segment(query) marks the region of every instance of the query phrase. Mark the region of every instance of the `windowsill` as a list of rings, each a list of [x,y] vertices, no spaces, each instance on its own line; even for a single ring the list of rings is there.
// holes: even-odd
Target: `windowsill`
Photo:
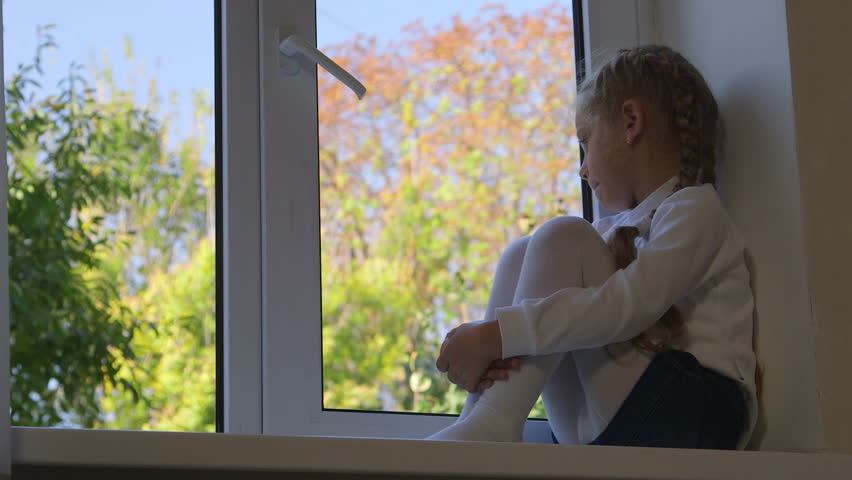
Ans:
[[[74,430],[14,427],[12,431],[12,461],[18,465],[91,466],[244,470],[345,473],[483,476],[494,478],[637,478],[674,479],[707,478],[743,479],[768,478],[808,478],[819,472],[819,478],[842,478],[852,470],[852,455],[833,454],[672,449],[476,442],[435,442],[431,441],[342,437],[314,437],[99,430]]]

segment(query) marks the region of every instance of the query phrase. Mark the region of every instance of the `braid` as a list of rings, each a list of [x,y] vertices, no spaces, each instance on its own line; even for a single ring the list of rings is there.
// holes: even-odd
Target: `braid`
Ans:
[[[629,341],[638,349],[652,353],[656,353],[669,348],[672,342],[683,334],[685,330],[685,320],[676,307],[671,306],[654,325]],[[637,258],[637,253],[634,240],[639,236],[639,228],[631,226],[622,226],[617,228],[607,244],[615,257],[616,269],[624,269]],[[603,347],[611,359],[618,361],[609,349],[610,344]],[[661,337],[659,341],[654,341],[653,337]]]
[[[671,65],[673,89],[673,101],[675,125],[680,145],[681,161],[681,168],[679,172],[679,181],[675,189],[678,190],[687,186],[697,185],[702,180],[703,166],[701,160],[701,146],[702,130],[701,126],[702,118],[701,105],[695,102],[695,89],[694,80],[688,71],[684,71],[683,64],[687,61],[677,54]]]

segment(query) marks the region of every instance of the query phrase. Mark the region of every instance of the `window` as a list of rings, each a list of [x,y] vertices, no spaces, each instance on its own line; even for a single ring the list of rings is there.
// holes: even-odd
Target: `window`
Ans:
[[[208,0],[181,2],[4,2],[4,67],[6,95],[11,321],[11,424],[29,426],[214,431],[216,423],[216,177],[214,139],[214,3]]]
[[[573,128],[573,99],[576,91],[573,8],[570,2],[507,2],[503,4],[432,2],[425,6],[396,2],[377,2],[369,8],[340,1],[263,3],[260,38],[297,34],[311,41],[362,81],[369,91],[363,101],[321,68],[289,76],[279,72],[275,48],[263,44],[261,56],[264,201],[264,344],[263,433],[287,434],[422,437],[446,424],[462,407],[467,394],[453,386],[433,366],[444,333],[461,321],[477,320],[484,312],[497,259],[507,245],[548,219],[561,214],[583,215],[577,146]],[[531,429],[549,436],[545,422],[530,422]],[[540,401],[530,417],[545,417]]]
[[[244,433],[287,433],[416,436],[436,430],[461,408],[465,396],[432,369],[437,341],[454,322],[480,316],[499,250],[553,215],[581,213],[580,184],[576,175],[578,150],[573,135],[574,49],[572,4],[564,2],[510,2],[504,6],[436,4],[427,14],[391,2],[374,8],[396,9],[394,24],[357,23],[348,3],[303,2],[231,3],[210,2],[184,16],[172,11],[161,17],[197,18],[199,33],[210,26],[217,8],[221,13],[223,90],[215,102],[209,94],[212,73],[181,59],[209,58],[210,38],[176,30],[167,49],[168,22],[162,21],[155,51],[169,53],[158,63],[132,35],[97,41],[99,46],[118,40],[124,58],[108,69],[103,53],[94,53],[77,73],[94,75],[91,104],[122,98],[155,133],[138,151],[113,151],[101,164],[137,174],[113,176],[138,180],[127,188],[142,201],[103,201],[89,216],[107,232],[98,259],[111,267],[112,278],[89,266],[90,281],[120,280],[109,305],[131,320],[114,330],[134,351],[107,346],[97,362],[117,358],[116,383],[94,384],[87,418],[60,413],[40,419],[50,425],[212,430],[215,334],[221,339],[224,375],[218,375],[225,431]],[[291,77],[279,71],[276,39],[293,32],[314,41],[319,13],[320,45],[368,84],[370,96],[358,103],[322,70],[314,78],[310,65]],[[398,288],[408,283],[392,313],[381,317],[390,335],[345,323],[342,280],[367,289],[350,308],[366,319],[379,286]],[[190,100],[179,95],[171,108],[155,93],[165,88],[150,79],[175,64],[200,82],[194,105],[201,117],[174,116]],[[152,391],[134,387],[140,376],[152,380],[168,364],[173,374],[157,405],[190,422],[165,422],[151,405],[133,401],[133,391],[143,398]],[[182,357],[152,329],[141,311],[159,320],[169,317],[174,333],[194,333],[193,357]],[[344,364],[355,372],[348,377],[334,362],[358,341],[387,355]],[[62,66],[62,24],[42,30],[43,53]],[[204,322],[190,322],[185,305],[174,306],[181,315],[168,317],[169,297],[194,298],[205,310]],[[192,206],[180,206],[183,224],[157,202],[189,189],[194,196]],[[193,382],[206,385],[203,401],[184,403],[192,409],[175,414]],[[202,239],[210,246],[203,268],[189,263]],[[97,10],[98,15],[128,18],[137,13],[115,7]],[[152,151],[163,164],[148,168],[133,162]],[[395,260],[395,268],[375,283],[368,274]],[[141,208],[150,209],[151,224],[131,225]],[[221,298],[221,332],[212,324],[216,296]],[[410,244],[426,255],[398,262]],[[152,182],[139,171],[156,172],[174,183]],[[84,228],[86,218],[78,216],[60,226]],[[222,123],[213,125],[213,103],[220,101]],[[17,62],[12,52],[5,57],[9,79]],[[218,213],[221,217],[220,242],[211,241]],[[142,295],[155,279],[161,286],[142,302]],[[212,163],[216,153],[226,158],[218,171]],[[427,271],[421,278],[407,277],[411,268]],[[221,187],[223,201],[216,209],[215,187]],[[7,52],[26,50],[9,39]],[[355,168],[332,170],[339,159]],[[205,292],[177,292],[182,284]],[[198,45],[185,41],[186,37],[208,38]],[[367,241],[377,251],[363,258]],[[220,131],[221,149],[209,141]],[[66,384],[49,378],[53,391]],[[21,7],[7,7],[8,21]],[[184,362],[161,360],[172,353]],[[14,29],[6,29],[6,38],[18,38]],[[180,162],[190,151],[195,163]],[[532,417],[544,416],[540,403]],[[145,14],[163,11],[148,5]]]

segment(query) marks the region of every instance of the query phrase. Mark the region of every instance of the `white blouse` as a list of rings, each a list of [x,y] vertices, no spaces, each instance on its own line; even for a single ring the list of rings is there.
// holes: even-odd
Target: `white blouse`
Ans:
[[[631,339],[654,324],[672,304],[678,308],[686,321],[686,332],[672,347],[692,353],[702,365],[738,381],[747,394],[748,426],[738,442],[737,449],[743,449],[750,439],[757,420],[757,403],[755,383],[756,358],[752,346],[754,303],[744,256],[744,241],[725,210],[713,186],[709,184],[684,188],[670,195],[677,178],[673,177],[633,209],[596,221],[593,225],[606,241],[618,226],[631,225],[639,228],[641,234],[636,240],[638,256],[627,268],[615,272],[601,286],[564,288],[542,299],[524,299],[517,305],[495,309],[502,338],[504,358],[521,355],[540,355],[594,348]],[[649,215],[656,209],[652,220]]]

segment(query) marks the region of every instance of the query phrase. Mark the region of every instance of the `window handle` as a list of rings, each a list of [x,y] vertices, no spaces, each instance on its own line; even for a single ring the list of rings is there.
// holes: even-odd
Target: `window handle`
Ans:
[[[300,54],[317,64],[320,65],[344,84],[354,91],[358,98],[361,100],[366,93],[366,87],[352,75],[315,47],[303,39],[296,35],[290,35],[279,43],[279,52],[285,56],[295,60],[295,56]],[[298,66],[286,73],[293,76],[299,72]]]

